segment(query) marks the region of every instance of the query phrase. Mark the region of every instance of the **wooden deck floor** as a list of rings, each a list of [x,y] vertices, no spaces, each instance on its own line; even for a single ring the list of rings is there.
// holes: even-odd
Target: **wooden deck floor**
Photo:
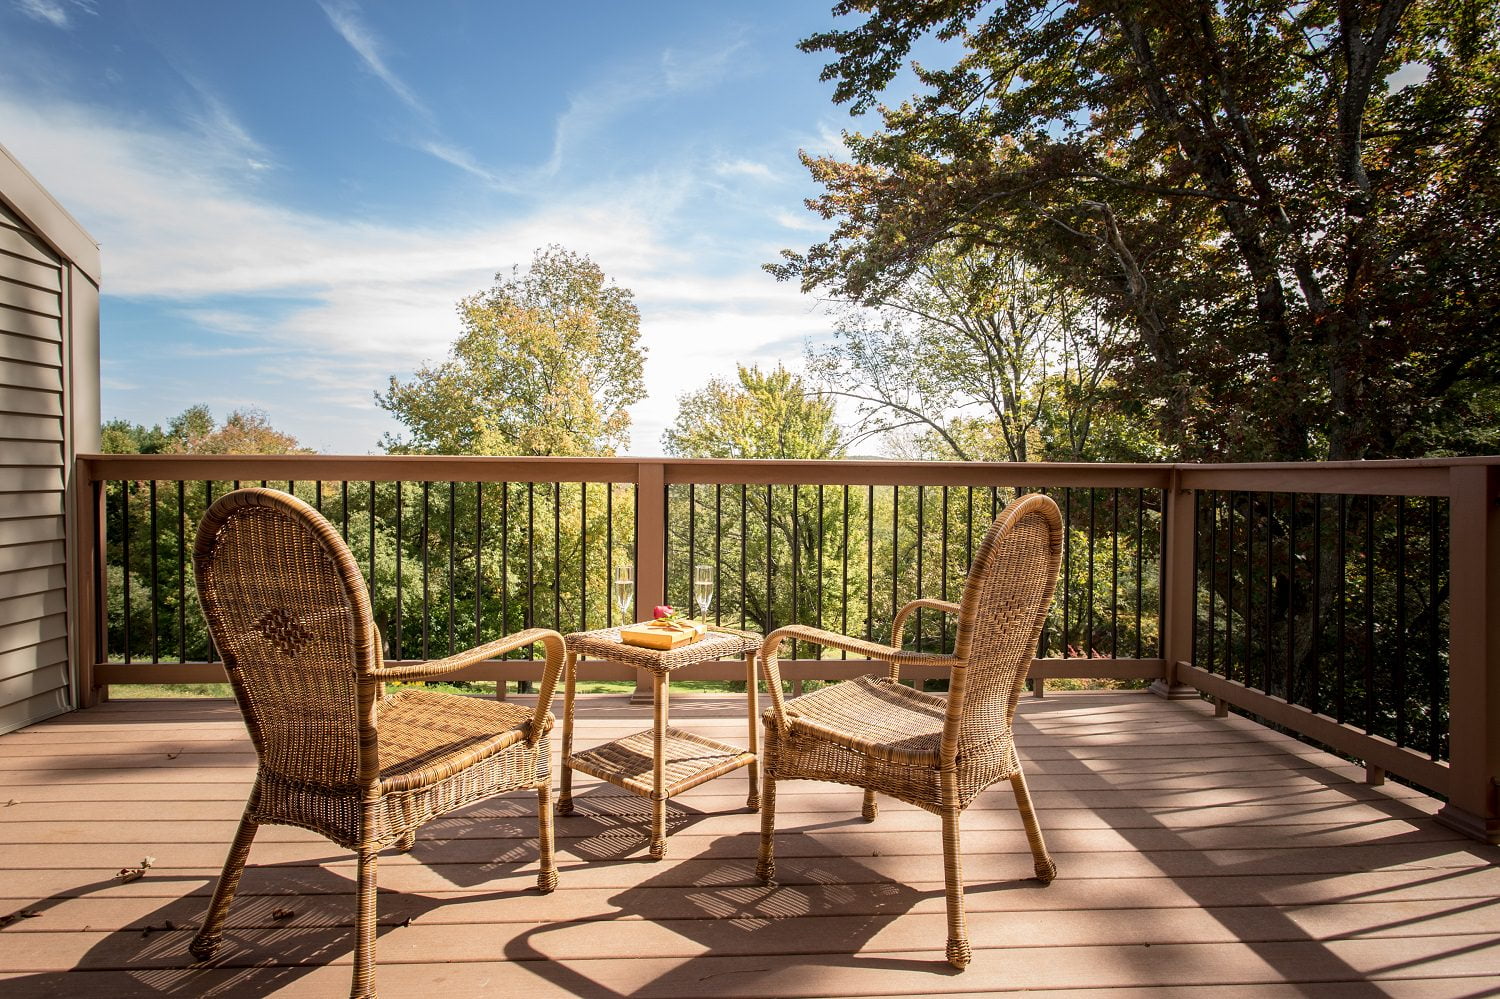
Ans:
[[[1469,843],[1431,821],[1438,803],[1401,786],[1367,787],[1358,768],[1241,719],[1214,719],[1207,705],[1136,694],[1073,694],[1023,701],[1018,738],[1060,878],[1047,888],[1027,879],[1032,866],[1008,788],[990,790],[963,819],[974,963],[961,975],[945,965],[942,875],[938,819],[889,801],[873,825],[860,821],[858,791],[804,782],[782,785],[777,887],[754,883],[757,820],[744,810],[744,772],[704,785],[673,802],[667,860],[644,860],[646,802],[584,778],[576,815],[557,821],[561,887],[550,897],[535,894],[535,798],[525,793],[484,803],[429,825],[412,854],[382,857],[378,983],[384,996],[862,996],[1055,990],[1056,996],[1148,988],[1202,996],[1500,995],[1500,851]],[[0,992],[7,996],[332,996],[346,994],[352,945],[353,858],[328,842],[293,828],[262,829],[218,961],[195,968],[185,953],[241,810],[254,761],[235,707],[224,702],[116,702],[0,738],[0,913],[35,913],[0,929]],[[719,738],[743,739],[744,720],[735,698],[676,698],[674,722]],[[595,696],[580,707],[581,746],[643,727],[649,711]],[[146,877],[123,884],[115,874],[154,856]]]

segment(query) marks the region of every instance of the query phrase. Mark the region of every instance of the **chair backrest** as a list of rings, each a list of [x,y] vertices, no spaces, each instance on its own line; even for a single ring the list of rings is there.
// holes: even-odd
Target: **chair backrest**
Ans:
[[[974,560],[962,594],[954,656],[968,663],[950,689],[949,726],[944,745],[955,743],[957,749],[989,742],[1009,727],[1055,592],[1062,555],[1063,527],[1056,503],[1043,494],[1029,494],[1008,504],[988,531]]]
[[[323,793],[350,794],[374,775],[374,702],[380,685],[357,680],[382,662],[365,583],[349,550],[333,527],[313,508],[286,493],[250,487],[227,494],[212,505],[200,525],[193,553],[196,585],[215,646],[221,654],[262,765],[278,777]]]

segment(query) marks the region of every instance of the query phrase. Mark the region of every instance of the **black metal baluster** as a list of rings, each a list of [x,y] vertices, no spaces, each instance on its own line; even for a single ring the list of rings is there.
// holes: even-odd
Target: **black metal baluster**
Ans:
[[[1234,590],[1235,542],[1234,530],[1235,520],[1235,493],[1231,489],[1227,494],[1226,550],[1227,563],[1225,607],[1225,675],[1229,680],[1234,678],[1234,654],[1232,620],[1235,610],[1233,599]]]
[[[403,547],[402,527],[403,515],[403,483],[398,480],[395,484],[395,567],[396,589],[395,620],[395,634],[393,638],[393,659],[402,659],[403,633],[402,567]]]
[[[561,483],[555,480],[552,484],[553,527],[553,569],[552,574],[553,598],[553,610],[552,627],[560,632],[563,628],[561,608]],[[531,659],[535,658],[534,651],[527,656]]]
[[[1396,583],[1395,632],[1396,652],[1392,662],[1392,667],[1395,707],[1395,740],[1398,746],[1408,746],[1408,715],[1406,675],[1408,668],[1406,585],[1407,503],[1405,496],[1397,496],[1396,545]]]
[[[1309,677],[1308,706],[1315,713],[1322,713],[1322,681],[1321,674],[1323,639],[1321,612],[1321,564],[1323,541],[1323,494],[1313,494],[1314,504],[1312,572],[1311,629],[1311,669]]]
[[[824,585],[823,581],[824,561],[824,545],[825,529],[824,506],[825,490],[824,485],[820,483],[817,487],[817,502],[818,506],[817,523],[817,547],[816,551],[817,571],[816,598],[816,627],[823,628]]]
[[[457,651],[455,638],[455,565],[456,527],[456,482],[449,480],[448,489],[447,583],[448,599],[447,644],[445,655],[451,655]]]
[[[159,662],[159,576],[158,572],[159,538],[157,508],[157,481],[153,479],[148,482],[149,521],[150,543],[149,547],[150,587],[151,662],[155,663]]]
[[[186,662],[186,585],[185,526],[185,482],[179,479],[176,484],[177,502],[177,533],[178,613],[178,663]]]
[[[588,546],[588,481],[580,481],[580,566],[579,631],[588,630],[587,618]]]
[[[1142,659],[1143,636],[1142,632],[1143,570],[1143,518],[1144,490],[1137,487],[1136,494],[1135,519],[1135,592],[1134,596],[1135,618],[1135,658]],[[1215,504],[1213,510],[1213,525],[1217,524],[1217,495],[1215,491]]]
[[[846,483],[842,488],[842,505],[841,509],[842,527],[841,558],[841,620],[840,633],[848,636],[849,606],[848,586],[849,578],[849,487]],[[840,658],[845,660],[849,657],[847,650],[840,650]]]
[[[525,612],[524,627],[529,628],[535,625],[535,482],[528,482],[526,507],[527,527],[526,607]]]
[[[773,599],[773,563],[772,542],[773,538],[772,515],[773,487],[768,483],[765,488],[765,552],[766,568],[765,577],[766,599],[765,605],[766,625],[765,630],[768,635],[776,626]]]
[[[314,502],[315,508],[320,514],[323,512],[322,495],[322,480],[315,480],[314,485]]]
[[[1062,648],[1062,657],[1066,659],[1071,657],[1070,610],[1071,536],[1072,487],[1064,487],[1063,532],[1064,552],[1062,564],[1062,619],[1061,626]],[[995,494],[992,486],[992,506]]]
[[[483,586],[482,567],[483,545],[483,482],[475,481],[474,531],[473,557],[474,567],[474,627],[473,646],[481,645],[482,625],[482,602]]]
[[[743,631],[748,626],[748,591],[749,587],[748,574],[748,484],[741,483],[740,489],[740,626]]]
[[[422,590],[421,653],[424,661],[430,658],[429,632],[430,628],[430,482],[422,481],[422,511],[419,542],[421,550]]]
[[[692,589],[693,581],[696,570],[696,483],[688,483],[688,538],[685,589],[686,603],[691,613],[693,600]],[[668,598],[667,603],[671,604],[670,593],[670,579],[667,583]]]
[[[1347,680],[1345,672],[1347,640],[1346,622],[1347,616],[1347,561],[1348,495],[1339,494],[1338,499],[1338,532],[1336,550],[1336,558],[1338,565],[1338,595],[1336,627],[1335,685],[1336,719],[1342,724],[1346,718],[1346,690]]]
[[[1288,502],[1286,606],[1286,646],[1284,664],[1284,684],[1283,695],[1288,702],[1296,703],[1294,684],[1295,606],[1296,580],[1296,548],[1298,537],[1297,514],[1297,493],[1288,493]]]
[[[348,518],[348,480],[341,480],[341,534],[347,545],[350,541],[349,537]]]
[[[509,633],[511,629],[509,622],[509,606],[510,598],[508,572],[509,537],[509,499],[511,482],[501,482],[501,565],[500,578],[501,618],[500,633]]]
[[[1215,652],[1214,640],[1218,633],[1218,489],[1211,489],[1209,493],[1209,641],[1208,670],[1212,673],[1218,673],[1218,656]],[[1136,551],[1140,553],[1140,531],[1136,533]],[[1136,612],[1140,614],[1140,598],[1137,594]],[[1137,639],[1136,654],[1140,658],[1140,643]],[[1136,635],[1140,635],[1140,624],[1136,624]]]
[[[560,483],[555,482],[550,485],[553,519],[553,528],[552,539],[553,543],[551,580],[553,593],[553,612],[551,628],[561,629],[560,585],[561,565],[560,509]]]
[[[1089,497],[1088,509],[1089,513],[1088,545],[1087,554],[1087,619],[1081,652],[1085,658],[1093,658],[1095,653],[1094,622],[1096,596],[1095,591],[1095,553],[1097,529],[1096,522],[1096,490],[1091,486],[1088,491]]]
[[[1374,610],[1375,546],[1376,548],[1374,506],[1376,497],[1366,496],[1366,515],[1365,531],[1366,553],[1366,568],[1364,595],[1364,613],[1365,635],[1364,664],[1365,700],[1364,707],[1364,727],[1367,732],[1375,730],[1375,688],[1374,655],[1375,635]]]
[[[925,534],[925,487],[918,484],[917,494],[916,559],[915,597],[920,600],[923,596],[923,546]],[[920,651],[922,647],[923,612],[919,607],[915,614],[914,649]]]
[[[899,547],[898,541],[899,535],[899,486],[892,485],[892,547],[890,604],[888,622],[888,627],[892,624],[897,609],[898,599]],[[893,629],[888,632],[894,642],[894,633]]]
[[[368,587],[373,597],[376,586],[376,484],[373,480],[369,482],[369,547],[368,551],[369,561]]]
[[[217,655],[214,641],[211,630],[207,628],[205,619],[205,631],[208,641],[206,662],[217,662]],[[213,481],[205,481],[205,516],[208,509],[213,503]],[[200,617],[202,616],[200,605]]]
[[[1202,660],[1199,660],[1199,580],[1203,573],[1200,566],[1203,556],[1201,540],[1203,536],[1203,493],[1194,489],[1193,496],[1193,603],[1190,608],[1193,615],[1193,638],[1188,645],[1191,650],[1191,661],[1202,670]],[[1209,596],[1209,634],[1214,633],[1214,604]],[[1208,670],[1214,670],[1214,664],[1209,663]],[[1209,592],[1214,592],[1214,586],[1209,586]],[[1116,537],[1120,537],[1117,530]]]
[[[1433,759],[1439,759],[1442,753],[1442,731],[1439,724],[1441,709],[1441,693],[1439,665],[1439,527],[1437,497],[1428,497],[1428,638],[1427,647],[1428,719],[1428,752]]]
[[[610,482],[606,491],[606,583],[609,588],[606,603],[606,627],[614,627],[613,615],[615,610],[614,585],[614,561],[613,540],[614,530],[613,495],[616,485]]]
[[[1111,521],[1112,525],[1111,546],[1111,658],[1118,658],[1118,650],[1119,552],[1119,488],[1114,487],[1111,496]],[[1196,572],[1197,560],[1195,547],[1194,564]],[[1196,576],[1193,591],[1196,600]],[[1197,543],[1196,530],[1193,543]],[[1196,505],[1195,507],[1195,525],[1196,523]]]
[[[940,599],[946,601],[948,597],[948,578],[949,574],[948,553],[949,525],[949,487],[945,485],[941,491],[942,525],[940,555]],[[947,649],[948,616],[945,612],[938,615],[940,624],[940,640],[942,649]]]
[[[873,586],[874,520],[874,486],[870,484],[867,488],[867,536],[866,541],[867,571],[865,627],[864,632],[866,640],[873,641]]]
[[[722,550],[723,528],[722,499],[722,484],[716,482],[714,486],[715,510],[714,551],[714,617],[716,626],[722,624],[723,588],[722,583]]]
[[[1265,496],[1264,516],[1266,537],[1264,579],[1264,598],[1262,606],[1262,649],[1259,657],[1261,668],[1260,689],[1268,694],[1271,690],[1270,679],[1272,644],[1272,625],[1271,621],[1272,601],[1272,579],[1274,562],[1272,529],[1274,505],[1273,493],[1267,492]]]

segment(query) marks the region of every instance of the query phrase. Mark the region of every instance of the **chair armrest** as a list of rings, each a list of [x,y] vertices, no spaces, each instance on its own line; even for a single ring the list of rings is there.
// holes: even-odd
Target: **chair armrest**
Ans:
[[[789,720],[786,714],[779,667],[779,652],[783,643],[793,639],[825,647],[836,648],[890,663],[893,673],[899,664],[912,664],[952,663],[952,657],[927,653],[905,652],[897,648],[804,625],[789,625],[772,632],[763,642],[759,657],[779,730],[785,733],[789,728]]]
[[[554,630],[534,628],[513,634],[443,659],[417,665],[393,667],[371,671],[370,678],[380,681],[419,681],[437,677],[496,658],[516,649],[540,642],[545,646],[546,654],[543,677],[537,703],[526,742],[533,747],[550,727],[547,723],[550,704],[564,664],[565,647],[562,635]]]
[[[954,614],[960,613],[961,607],[958,603],[929,598],[918,598],[907,603],[898,610],[892,622],[892,645],[899,648],[904,640],[904,629],[908,617],[919,608],[927,608]],[[891,681],[899,681],[899,669],[896,663],[892,660],[890,674]]]

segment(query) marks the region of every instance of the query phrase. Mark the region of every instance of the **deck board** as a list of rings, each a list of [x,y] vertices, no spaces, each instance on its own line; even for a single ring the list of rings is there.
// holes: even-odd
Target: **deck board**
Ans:
[[[1241,718],[1215,719],[1209,706],[1125,692],[1024,700],[1017,735],[1043,828],[1061,873],[1050,887],[1029,880],[1030,855],[1007,787],[987,790],[963,818],[973,965],[960,975],[943,964],[943,875],[936,817],[888,800],[873,825],[859,820],[859,791],[798,781],[779,787],[778,885],[763,888],[753,878],[758,823],[744,808],[744,775],[736,772],[672,799],[667,860],[647,861],[647,803],[588,777],[575,779],[577,814],[557,820],[560,889],[549,897],[535,894],[535,797],[524,792],[481,803],[429,824],[411,854],[381,857],[379,979],[384,995],[825,996],[984,994],[1047,990],[1060,999],[1146,988],[1186,997],[1329,995],[1470,996],[1491,993],[1500,967],[1500,850],[1471,843],[1432,821],[1439,803],[1403,785],[1366,786],[1361,768]],[[253,757],[234,706],[222,702],[118,701],[0,737],[0,912],[39,911],[0,931],[0,988],[5,994],[309,996],[344,992],[352,948],[354,858],[311,832],[269,826],[258,836],[218,960],[202,968],[185,956],[253,777]],[[673,724],[728,742],[743,741],[745,723],[734,697],[676,697]],[[578,745],[608,741],[646,725],[649,712],[611,696],[580,700]],[[147,877],[121,884],[115,873],[154,856]]]

